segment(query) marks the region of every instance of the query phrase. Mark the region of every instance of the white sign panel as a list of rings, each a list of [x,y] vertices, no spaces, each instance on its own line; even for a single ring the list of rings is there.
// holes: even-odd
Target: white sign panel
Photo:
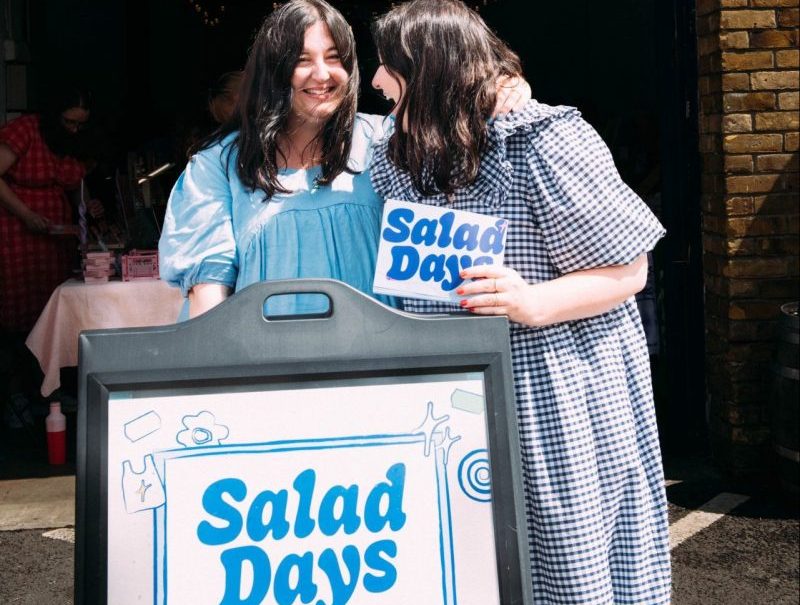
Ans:
[[[455,290],[462,282],[460,271],[473,265],[490,264],[503,265],[508,220],[481,214],[395,200],[387,200],[384,209],[373,289],[375,293],[451,302],[460,300]]]
[[[122,605],[130,603],[252,605],[259,604],[372,605],[376,603],[440,605],[489,605],[500,604],[492,513],[483,374],[458,374],[323,382],[186,394],[111,393],[108,403],[107,602]]]

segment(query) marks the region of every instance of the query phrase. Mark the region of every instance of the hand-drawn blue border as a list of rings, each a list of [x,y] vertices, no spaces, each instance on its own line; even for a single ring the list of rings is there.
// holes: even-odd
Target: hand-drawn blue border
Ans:
[[[337,449],[360,447],[377,447],[418,443],[424,444],[426,435],[419,433],[413,434],[355,436],[315,439],[287,440],[260,443],[202,446],[161,451],[154,454],[157,467],[163,480],[165,493],[167,493],[167,462],[175,459],[227,455]],[[440,448],[435,448],[433,457],[437,494],[437,510],[439,518],[439,548],[440,552],[443,605],[457,605],[452,521],[446,463]],[[153,605],[167,605],[167,567],[168,547],[166,537],[166,527],[169,501],[164,505],[153,510]],[[424,448],[420,447],[420,452],[424,457]]]

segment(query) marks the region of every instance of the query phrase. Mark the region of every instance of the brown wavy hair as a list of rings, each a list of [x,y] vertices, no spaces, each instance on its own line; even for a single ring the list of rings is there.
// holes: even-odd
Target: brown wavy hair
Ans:
[[[388,145],[388,156],[392,163],[410,174],[417,190],[426,195],[440,193],[451,194],[457,189],[473,182],[477,177],[482,154],[488,143],[488,122],[496,104],[496,82],[501,75],[517,75],[522,73],[520,59],[488,27],[478,14],[458,0],[412,0],[389,11],[373,24],[372,31],[380,60],[391,76],[401,76],[405,83],[405,92],[397,107],[396,127]]]
[[[351,172],[348,167],[360,80],[352,30],[340,12],[323,0],[291,0],[276,9],[266,17],[250,50],[239,92],[239,98],[231,118],[200,143],[199,150],[210,147],[237,131],[233,144],[238,152],[236,169],[241,182],[251,190],[262,189],[269,200],[276,192],[289,193],[278,181],[278,138],[285,131],[292,107],[291,78],[303,49],[306,29],[320,21],[328,27],[349,79],[340,105],[318,135],[322,142],[322,171],[316,182],[319,186],[328,184],[343,172]]]

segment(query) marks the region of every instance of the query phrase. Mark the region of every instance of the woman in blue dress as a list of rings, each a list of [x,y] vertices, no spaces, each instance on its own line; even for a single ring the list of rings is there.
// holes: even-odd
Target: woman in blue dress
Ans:
[[[203,143],[175,184],[168,205],[159,249],[161,278],[181,288],[189,302],[188,315],[192,318],[221,302],[233,292],[261,280],[309,277],[338,279],[370,295],[383,201],[374,191],[368,171],[375,143],[384,136],[384,118],[356,113],[359,78],[353,33],[341,13],[322,0],[292,0],[272,12],[265,20],[253,44],[242,79],[238,103],[232,117]],[[278,315],[320,312],[318,298],[306,296],[281,297],[267,312]],[[512,86],[502,77],[496,82],[506,92],[497,111],[506,111],[531,97],[525,81]],[[388,297],[377,297],[385,303],[394,303]]]
[[[525,488],[534,601],[538,603],[608,603],[653,604],[670,602],[670,581],[667,508],[651,386],[647,347],[633,295],[645,285],[648,253],[665,232],[646,205],[621,181],[605,144],[574,108],[548,106],[530,100],[524,108],[492,121],[488,118],[495,99],[491,83],[498,72],[518,70],[518,58],[486,26],[479,16],[457,0],[415,0],[397,7],[378,20],[373,31],[381,63],[372,84],[395,103],[396,125],[392,135],[377,147],[372,172],[374,188],[384,197],[488,214],[509,220],[504,266],[481,265],[462,271],[461,305],[405,299],[404,309],[421,313],[466,311],[482,315],[508,315]],[[444,89],[432,89],[431,82],[443,83]]]

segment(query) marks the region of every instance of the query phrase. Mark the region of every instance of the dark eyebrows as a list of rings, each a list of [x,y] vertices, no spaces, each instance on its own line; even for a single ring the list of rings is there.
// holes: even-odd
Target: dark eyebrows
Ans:
[[[334,53],[339,54],[339,50],[335,45],[331,45],[331,46],[324,50],[322,54],[327,55]],[[300,54],[300,58],[306,58],[312,54],[312,52],[304,48]]]

